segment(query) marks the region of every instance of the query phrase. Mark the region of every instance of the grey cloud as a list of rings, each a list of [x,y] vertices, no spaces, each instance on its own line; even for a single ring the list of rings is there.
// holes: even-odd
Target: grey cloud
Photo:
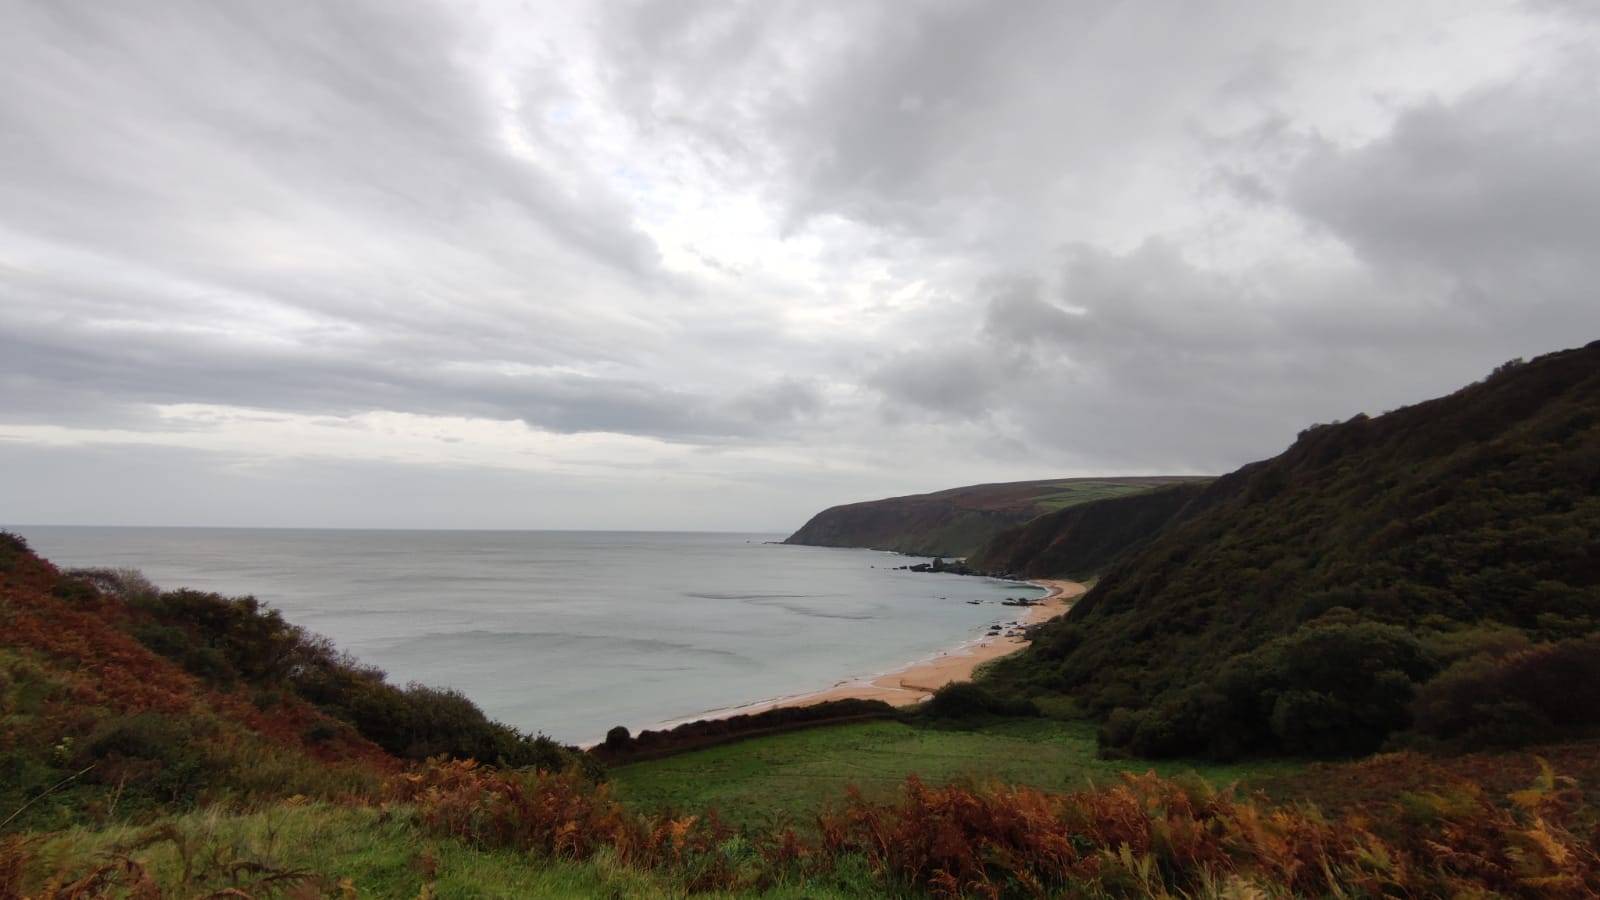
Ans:
[[[1206,243],[1152,238],[1122,253],[1080,241],[1064,248],[1059,269],[1018,274],[1008,290],[978,290],[973,318],[983,323],[980,347],[930,348],[911,372],[962,372],[974,399],[946,410],[952,423],[971,418],[970,407],[1081,464],[1116,467],[1225,469],[1276,450],[1307,423],[1373,413],[1449,391],[1510,358],[1583,343],[1600,331],[1600,242],[1600,171],[1591,163],[1600,145],[1600,63],[1591,44],[1577,42],[1538,70],[1478,88],[1447,104],[1433,99],[1400,111],[1391,129],[1373,141],[1343,148],[1292,127],[1277,114],[1216,146],[1260,154],[1257,170],[1219,167],[1211,177],[1246,208],[1288,217],[1307,233],[1331,236],[1355,252],[1354,264],[1309,266],[1269,259],[1230,269],[1196,265],[1189,254],[1206,255]],[[971,369],[973,359],[1026,356],[1002,391]],[[914,401],[925,380],[904,377],[873,382],[893,402]]]
[[[1503,360],[1528,353],[1527,323],[1514,328],[1515,306],[1502,307],[1495,321],[1459,312],[1440,314],[1435,295],[1386,294],[1386,282],[1360,276],[1320,283],[1265,269],[1228,277],[1194,266],[1170,243],[1152,241],[1121,255],[1082,245],[1069,248],[1048,287],[1021,286],[989,294],[979,342],[904,354],[870,383],[892,404],[914,404],[956,422],[978,416],[1035,447],[1050,447],[1073,465],[1105,471],[1222,471],[1277,451],[1307,424],[1378,412],[1449,391],[1478,377]],[[1588,308],[1588,330],[1600,327],[1596,311]]]
[[[1339,14],[1322,4],[1297,3],[1249,7],[1223,3],[1171,5],[1026,0],[998,5],[980,2],[695,4],[659,0],[628,6],[607,20],[607,51],[616,101],[651,126],[691,135],[720,168],[760,182],[797,230],[812,216],[840,215],[948,246],[979,246],[992,255],[1019,241],[1034,250],[1029,228],[1073,216],[1091,196],[1098,205],[1102,179],[1160,155],[1151,151],[1193,130],[1193,110],[1217,101],[1252,104],[1279,91],[1295,48],[1280,37],[1335,25]]]
[[[1588,340],[1598,329],[1599,37],[1584,4],[1318,3],[781,2],[738,4],[665,0],[587,8],[364,0],[341,4],[168,0],[136,5],[0,0],[0,66],[0,422],[127,429],[207,427],[150,415],[152,404],[204,403],[336,417],[377,410],[514,420],[557,432],[612,431],[700,445],[735,507],[807,511],[815,499],[1076,471],[1216,471],[1271,452],[1308,422],[1370,412],[1448,390],[1502,361]],[[205,468],[217,493],[270,516],[274,477],[309,498],[346,478],[370,498],[412,470],[258,459],[248,484],[231,460],[119,448],[153,482]],[[70,451],[58,465],[13,445],[14,463],[109,494],[112,452]],[[1530,26],[1525,66],[1493,84],[1476,66],[1485,24]],[[438,474],[428,489],[492,509],[491,475]],[[826,453],[839,467],[718,468],[745,448],[770,461]],[[532,475],[512,492],[524,501],[544,491],[577,512],[594,506]],[[700,481],[655,490],[659,510],[682,507]]]
[[[1600,59],[1579,54],[1544,75],[1480,89],[1451,104],[1430,103],[1402,114],[1390,135],[1350,150],[1325,146],[1310,155],[1292,175],[1287,199],[1295,211],[1335,235],[1397,286],[1425,277],[1442,284],[1433,312],[1441,328],[1500,335],[1495,342],[1522,355],[1585,341],[1600,329],[1600,168],[1593,164],[1600,142]]]
[[[409,223],[464,237],[487,221],[496,207],[507,207],[604,263],[643,273],[650,267],[654,249],[599,195],[575,203],[547,174],[505,152],[491,115],[495,104],[455,57],[472,37],[440,6],[426,2],[291,3],[262,7],[246,3],[171,2],[117,8],[70,0],[63,3],[10,3],[0,50],[8,60],[8,90],[0,106],[8,174],[0,188],[10,219],[38,233],[78,241],[89,238],[110,247],[168,254],[168,262],[207,272],[207,260],[183,258],[240,223],[293,212],[392,228]]]
[[[814,387],[791,381],[739,393],[732,399],[631,379],[564,373],[504,373],[469,371],[392,359],[346,358],[301,347],[266,350],[194,340],[184,336],[148,336],[135,345],[119,339],[95,346],[74,332],[28,333],[14,329],[0,334],[0,377],[28,402],[0,411],[2,417],[25,420],[50,407],[55,413],[85,401],[99,405],[207,403],[340,415],[383,410],[521,420],[558,432],[612,432],[715,442],[768,432],[802,414],[814,414],[823,404]],[[102,426],[108,419],[134,428],[153,424],[124,409],[117,417],[99,413]]]
[[[989,301],[984,320],[986,332],[1001,340],[1025,345],[1040,341],[1068,341],[1082,326],[1081,317],[1042,297],[1043,286],[1038,279],[1021,279],[999,289]]]
[[[953,346],[935,346],[902,352],[892,357],[868,377],[868,384],[894,403],[906,403],[923,410],[946,416],[968,419],[986,417],[998,392],[1025,374],[1026,360],[1005,347],[988,343],[962,342]],[[891,408],[890,415],[901,415],[901,411]]]
[[[1595,148],[1600,145],[1600,91],[1588,76],[1544,85],[1503,84],[1450,105],[1434,103],[1406,112],[1385,139],[1351,150],[1325,146],[1309,157],[1293,176],[1288,199],[1300,213],[1329,228],[1367,258],[1382,266],[1423,266],[1472,278],[1508,268],[1564,270],[1593,258],[1600,227],[1600,170],[1593,164]]]
[[[825,400],[818,385],[798,378],[787,377],[768,385],[749,390],[736,397],[731,404],[732,408],[746,414],[755,421],[765,423],[781,423],[815,416],[825,407]]]
[[[751,435],[773,411],[817,408],[796,388],[758,410],[714,385],[661,384],[616,348],[671,341],[673,311],[639,313],[625,308],[631,294],[643,310],[676,296],[682,286],[658,268],[655,247],[631,222],[631,211],[603,185],[510,154],[484,77],[462,62],[469,48],[486,40],[443,6],[427,2],[251,5],[176,1],[133,8],[81,3],[7,3],[0,41],[9,84],[0,105],[0,286],[0,381],[9,387],[0,416],[78,423],[91,408],[97,420],[131,424],[144,403],[207,402],[338,414],[375,409],[517,418],[557,431],[606,430],[683,439]],[[251,334],[258,321],[294,323],[294,340]],[[549,370],[551,374],[462,374],[482,365]],[[560,71],[534,69],[548,93],[561,96]],[[732,340],[707,329],[696,338],[711,346]],[[624,304],[587,302],[608,293]]]

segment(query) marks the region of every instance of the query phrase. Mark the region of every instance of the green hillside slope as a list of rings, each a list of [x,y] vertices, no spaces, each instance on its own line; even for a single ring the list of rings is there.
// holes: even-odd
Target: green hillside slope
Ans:
[[[820,512],[787,539],[786,543],[819,546],[871,548],[925,556],[969,556],[1004,529],[1024,523],[1038,515],[1092,501],[1146,491],[1167,484],[1195,480],[1180,476],[1058,479],[977,485],[922,494],[840,505]]]
[[[1137,493],[1082,503],[1047,513],[998,534],[968,560],[974,568],[999,574],[1023,577],[1045,577],[1060,576],[1085,579],[1105,570],[1125,554],[1147,543],[1171,524],[1187,516],[1201,506],[1194,501],[1206,495],[1204,482],[1195,481],[1170,485]]]
[[[1103,516],[1127,500],[1081,508],[1078,515],[1047,518],[1014,534],[1015,547],[986,550],[981,559],[1030,575],[1080,574],[1091,562],[1110,563],[1096,588],[1025,653],[999,667],[995,683],[1025,692],[1070,694],[1107,721],[1105,740],[1145,754],[1287,752],[1350,753],[1369,751],[1413,724],[1441,739],[1504,744],[1555,736],[1600,719],[1598,702],[1559,687],[1563,679],[1600,677],[1600,647],[1593,642],[1600,615],[1600,343],[1507,366],[1455,394],[1376,417],[1308,428],[1285,453],[1162,500],[1172,515],[1154,509],[1155,535],[1129,528],[1136,538],[1096,559],[1059,552],[1082,537],[1086,512]]]

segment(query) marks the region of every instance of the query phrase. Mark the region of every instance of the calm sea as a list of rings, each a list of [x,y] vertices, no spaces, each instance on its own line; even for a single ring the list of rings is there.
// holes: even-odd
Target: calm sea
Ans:
[[[596,740],[613,724],[641,727],[770,698],[826,688],[842,679],[886,671],[954,646],[1015,615],[996,601],[1035,590],[991,579],[899,572],[894,567],[921,560],[881,552],[771,545],[783,535],[690,533],[391,531],[55,527],[10,527],[58,566],[136,567],[163,588],[188,587],[259,598],[282,610],[286,617],[390,673],[391,680],[457,688],[501,721],[576,743]]]

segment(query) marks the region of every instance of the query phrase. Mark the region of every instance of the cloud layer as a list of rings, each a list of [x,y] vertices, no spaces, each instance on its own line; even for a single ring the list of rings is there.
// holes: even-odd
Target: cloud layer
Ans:
[[[1600,19],[1568,3],[976,3],[625,3],[538,9],[514,2],[161,2],[120,7],[75,0],[0,0],[0,413],[0,521],[548,527],[788,528],[827,503],[984,480],[1092,473],[1220,471],[1275,452],[1306,424],[1413,402],[1480,376],[1500,361],[1582,343],[1600,334],[1600,168]]]

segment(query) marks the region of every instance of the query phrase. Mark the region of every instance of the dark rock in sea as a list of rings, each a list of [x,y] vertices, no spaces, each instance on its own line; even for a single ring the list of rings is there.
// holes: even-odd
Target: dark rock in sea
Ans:
[[[942,558],[936,558],[929,563],[924,563],[906,566],[900,568],[915,572],[926,572],[964,575],[980,575],[985,574],[970,567],[963,561],[958,560],[947,562]]]

